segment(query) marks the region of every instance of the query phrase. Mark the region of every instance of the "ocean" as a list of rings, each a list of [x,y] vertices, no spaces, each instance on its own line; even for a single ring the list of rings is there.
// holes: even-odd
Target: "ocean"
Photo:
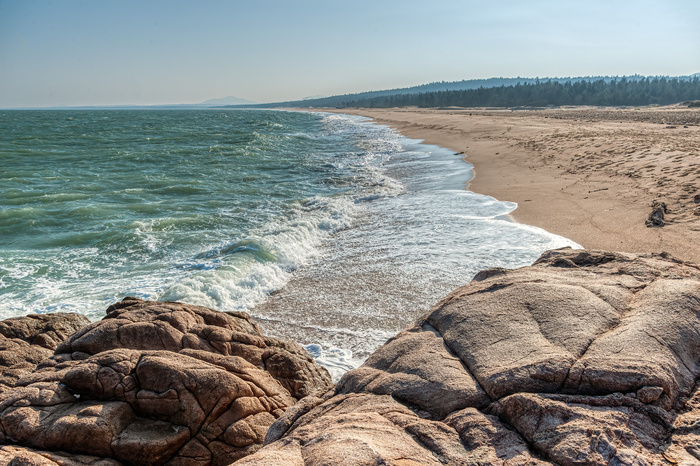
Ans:
[[[72,110],[0,111],[0,318],[47,312],[80,312],[94,321],[103,317],[106,307],[128,295],[157,300],[175,300],[219,309],[248,311],[269,335],[291,338],[303,345],[336,377],[359,364],[378,346],[426,312],[432,304],[485,268],[528,266],[546,249],[579,245],[538,228],[515,223],[507,215],[518,206],[465,190],[473,168],[454,152],[406,138],[392,130],[356,116],[302,112],[214,109],[206,110]]]

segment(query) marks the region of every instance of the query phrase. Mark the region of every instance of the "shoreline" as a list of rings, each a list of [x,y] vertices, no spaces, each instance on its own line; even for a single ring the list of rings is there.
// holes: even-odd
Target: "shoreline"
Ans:
[[[446,295],[469,281],[481,270],[494,267],[517,268],[531,264],[546,250],[577,245],[567,239],[506,219],[515,205],[495,201],[491,197],[466,191],[465,187],[473,175],[473,166],[448,148],[421,143],[398,133],[387,126],[377,125],[363,117],[341,115],[311,115],[326,120],[329,127],[351,134],[356,144],[358,165],[371,167],[369,171],[358,168],[353,177],[353,183],[372,173],[372,183],[351,197],[353,207],[352,220],[346,229],[336,231],[318,246],[319,254],[294,271],[285,285],[249,310],[271,335],[295,340],[304,345],[312,345],[316,356],[338,379],[348,367],[356,367],[386,341],[411,323]],[[380,154],[365,156],[365,152]]]
[[[696,464],[700,366],[694,365],[700,345],[700,267],[663,257],[568,249],[545,252],[535,265],[486,271],[447,295],[388,339],[360,366],[334,383],[329,373],[299,345],[299,336],[288,341],[264,331],[247,312],[223,312],[196,305],[126,297],[106,308],[106,317],[92,324],[81,314],[55,313],[7,319],[0,328],[5,354],[2,360],[0,433],[12,442],[0,446],[0,463],[100,463],[159,464],[183,462],[250,465],[337,464],[349,461],[395,464],[409,457],[417,463],[550,464],[629,462]],[[584,189],[607,173],[609,186],[595,190],[614,207],[603,212],[614,215],[627,189],[640,203],[659,192],[620,182],[610,173],[568,166],[563,176],[554,176],[566,159],[548,155],[547,134],[524,116],[524,125],[503,127],[486,115],[468,131],[458,132],[459,117],[442,126],[404,122],[408,130],[390,137],[433,133],[428,143],[444,147],[422,158],[407,154],[403,162],[424,164],[410,173],[427,174],[440,185],[434,192],[451,192],[456,198],[483,197],[487,204],[497,204],[491,198],[460,191],[467,176],[445,186],[464,158],[475,170],[469,187],[532,197],[523,201],[528,216],[535,201],[553,206],[542,221],[556,217],[573,188]],[[508,236],[504,227],[494,232],[498,242],[468,241],[465,225],[452,220],[465,202],[415,202],[410,198],[399,212],[415,216],[411,225],[435,224],[435,235],[447,248],[483,246],[490,251],[503,251],[498,244],[532,253],[527,244]],[[336,258],[332,261],[344,286],[364,291],[378,285],[380,294],[395,302],[404,292],[387,292],[386,274],[368,274],[364,283]],[[332,275],[316,268],[316,280],[299,290],[287,317],[274,312],[290,325],[296,314],[308,311],[313,296],[319,296]],[[676,206],[678,180],[665,182],[673,231],[693,232],[699,217]],[[427,276],[429,281],[416,289],[423,302],[439,283],[431,274],[407,275],[396,269],[411,287],[416,276]],[[353,303],[348,318],[366,317],[363,328],[375,329],[380,317]],[[554,152],[578,150],[569,132],[553,138]],[[397,204],[391,204],[364,230],[376,235],[378,224],[383,229]],[[333,301],[321,300],[319,307],[332,326],[342,321],[328,312]],[[393,228],[389,246],[411,235],[405,230]],[[359,255],[345,257],[351,266],[367,255],[361,236]],[[444,270],[450,262],[430,255],[428,262]],[[438,153],[451,162],[437,177]],[[348,246],[336,236],[331,243],[346,255]],[[477,259],[455,263],[460,270],[475,266]],[[560,186],[563,200],[546,197]],[[458,155],[448,148],[452,143],[465,145]],[[445,225],[457,225],[455,236],[446,234]],[[691,254],[696,236],[685,236]],[[604,201],[588,195],[582,205]],[[397,250],[378,244],[392,258]],[[414,254],[403,254],[411,265],[417,262]],[[510,228],[533,229],[502,220]],[[343,297],[334,286],[327,297]],[[669,171],[675,166],[671,163],[656,168]],[[370,305],[378,301],[372,296],[363,296]],[[642,175],[629,179],[643,185]],[[608,158],[620,163],[613,149]],[[382,169],[401,157],[390,157]],[[291,291],[286,286],[274,299]],[[620,170],[632,170],[623,160]],[[471,229],[482,234],[488,226]],[[363,274],[377,269],[360,267]],[[695,165],[695,151],[687,155]],[[397,316],[393,308],[384,317]]]
[[[366,116],[381,124],[389,126],[406,136],[462,153],[474,169],[474,176],[467,186],[468,190],[492,196],[499,200],[517,202],[518,208],[510,215],[518,222],[535,226],[570,239],[586,248],[638,253],[668,253],[680,259],[700,264],[700,216],[693,196],[700,193],[700,125],[700,111],[678,108],[615,109],[585,107],[581,108],[518,111],[477,109],[307,109],[303,110]],[[666,203],[668,211],[664,228],[647,228],[645,223],[655,199]]]

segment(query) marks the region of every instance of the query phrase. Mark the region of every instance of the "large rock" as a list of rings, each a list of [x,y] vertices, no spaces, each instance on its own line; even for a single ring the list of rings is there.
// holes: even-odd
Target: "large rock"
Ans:
[[[36,345],[53,350],[62,342],[76,332],[90,323],[85,315],[74,313],[54,313],[50,314],[37,314],[20,317],[9,318],[0,322],[0,334],[6,338],[22,340],[30,344]]]
[[[23,447],[9,446],[0,446],[0,464],[15,466],[121,466],[120,462],[88,455],[78,455],[56,452],[41,451]]]
[[[40,363],[35,370],[20,377],[13,388],[0,394],[0,443],[13,445],[14,450],[3,449],[0,455],[46,459],[60,464],[61,455],[67,455],[67,464],[100,464],[101,460],[138,464],[228,464],[257,450],[262,443],[269,426],[301,397],[324,394],[331,386],[329,375],[297,344],[266,337],[245,313],[222,313],[205,308],[177,303],[149,302],[128,298],[107,310],[107,316],[101,321],[88,325],[58,345],[54,355]]]
[[[245,312],[221,312],[203,307],[169,302],[153,302],[132,298],[126,299],[108,308],[106,317],[101,321],[85,327],[58,346],[56,360],[79,359],[113,349],[158,350],[177,352],[195,350],[227,356],[238,356],[257,367],[267,371],[276,379],[297,399],[315,393],[320,387],[326,388],[329,380],[327,371],[313,362],[307,351],[294,342],[264,336],[258,327]]]
[[[357,369],[344,375],[333,394],[305,399],[271,425],[264,448],[243,460],[242,464],[284,465],[289,464],[574,464],[603,465],[700,464],[700,392],[695,385],[700,376],[700,268],[663,255],[638,255],[576,250],[559,250],[546,253],[532,266],[515,270],[493,269],[479,273],[470,284],[449,295],[409,329],[389,341]]]
[[[0,392],[13,387],[18,378],[25,374],[29,373],[43,360],[51,356],[56,348],[63,340],[91,322],[83,315],[75,313],[54,313],[10,318],[0,322]]]

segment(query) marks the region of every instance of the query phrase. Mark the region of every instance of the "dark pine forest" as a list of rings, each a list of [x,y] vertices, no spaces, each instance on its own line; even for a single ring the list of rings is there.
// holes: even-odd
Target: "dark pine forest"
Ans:
[[[426,107],[513,107],[524,106],[535,107],[571,105],[622,106],[664,105],[700,99],[700,77],[696,76],[689,79],[659,77],[630,80],[626,78],[592,81],[560,82],[551,80],[497,87],[429,92],[414,94],[399,94],[338,102],[338,106],[357,107],[372,107],[379,108],[409,106]]]
[[[495,78],[454,82],[438,82],[408,88],[340,95],[320,98],[263,104],[226,106],[240,108],[268,108],[291,107],[308,108],[331,107],[366,107],[383,108],[409,106],[426,107],[538,107],[570,105],[627,106],[665,105],[693,101],[690,105],[697,106],[700,99],[700,72],[691,76],[671,77],[658,76],[646,77],[637,75],[626,77],[597,77],[537,79],[533,78]]]

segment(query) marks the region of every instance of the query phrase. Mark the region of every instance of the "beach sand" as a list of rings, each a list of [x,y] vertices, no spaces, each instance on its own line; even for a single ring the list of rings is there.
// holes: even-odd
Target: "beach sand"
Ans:
[[[668,107],[619,109],[615,108],[579,107],[536,110],[468,109],[322,109],[326,111],[367,116],[379,123],[391,126],[406,136],[464,153],[466,160],[474,165],[475,175],[467,189],[519,204],[512,216],[516,221],[537,226],[571,239],[587,248],[629,252],[667,252],[678,258],[700,264],[700,200],[700,110],[673,106]],[[663,227],[649,228],[644,225],[655,200],[665,203],[668,209]]]

